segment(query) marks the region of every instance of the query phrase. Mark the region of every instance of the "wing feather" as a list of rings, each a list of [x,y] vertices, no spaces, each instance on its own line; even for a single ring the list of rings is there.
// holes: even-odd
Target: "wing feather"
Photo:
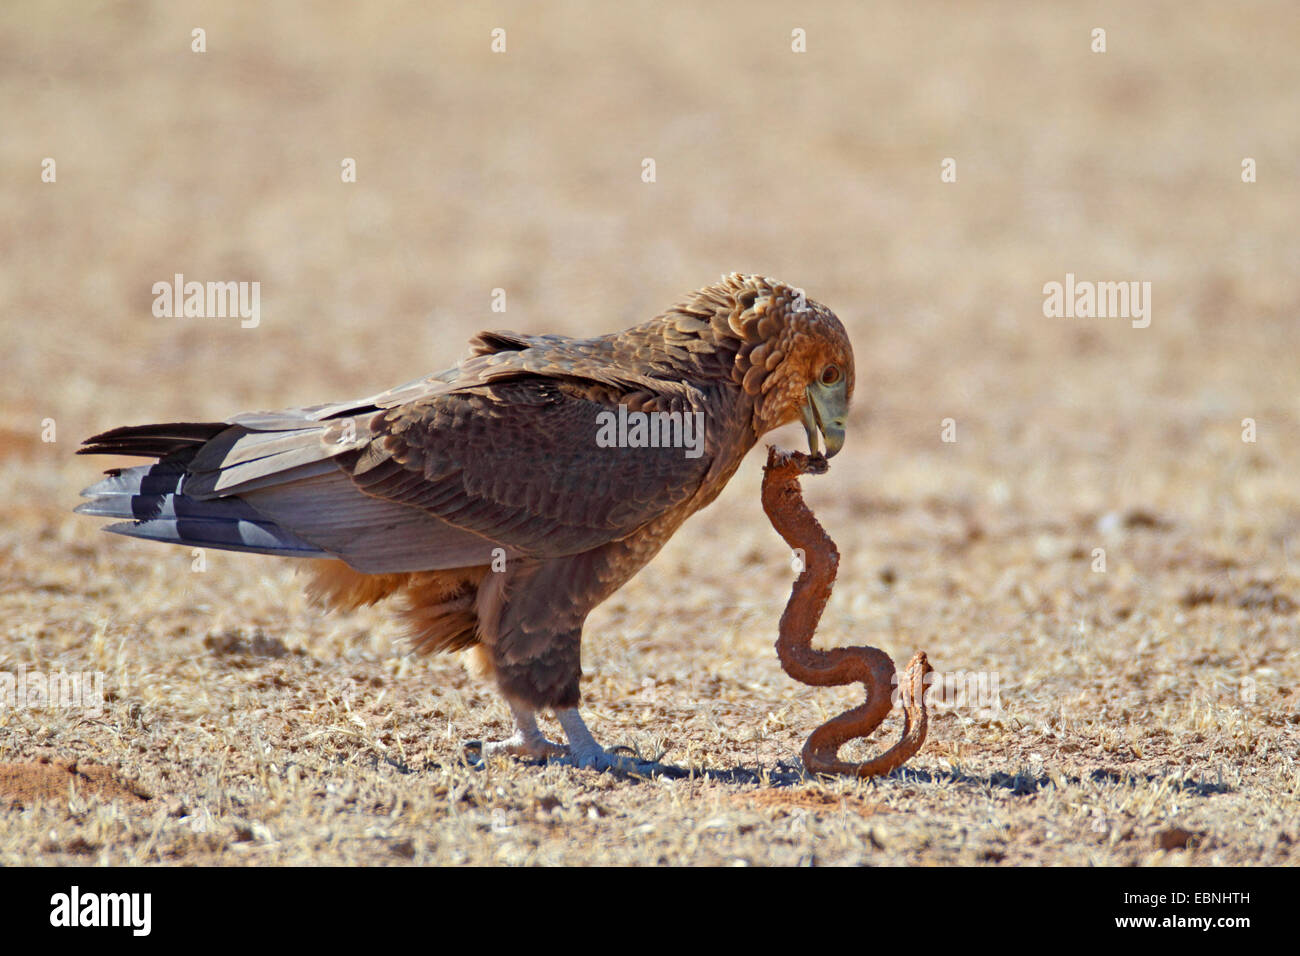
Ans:
[[[710,450],[692,459],[681,447],[601,447],[597,442],[601,413],[617,413],[619,401],[634,400],[638,409],[689,413],[707,408],[706,398],[685,374],[664,377],[663,370],[632,361],[638,347],[615,336],[581,340],[500,332],[483,334],[471,344],[471,356],[456,367],[361,400],[234,416],[226,423],[185,423],[116,429],[90,440],[85,451],[164,456],[170,466],[185,469],[175,493],[196,502],[229,502],[231,509],[205,509],[211,520],[248,521],[253,517],[234,505],[241,501],[278,530],[342,558],[357,570],[379,573],[485,565],[499,546],[509,555],[551,556],[578,553],[626,536],[696,493],[712,466]],[[163,526],[135,531],[175,541]]]

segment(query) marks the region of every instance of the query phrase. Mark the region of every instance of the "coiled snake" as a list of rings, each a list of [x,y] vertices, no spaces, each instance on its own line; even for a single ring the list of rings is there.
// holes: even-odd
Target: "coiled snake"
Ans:
[[[859,681],[864,685],[866,702],[822,724],[809,736],[801,755],[808,772],[868,777],[890,773],[918,751],[926,735],[925,677],[932,669],[923,650],[912,657],[899,685],[905,722],[901,739],[885,752],[868,761],[856,763],[840,760],[837,751],[849,740],[870,735],[889,714],[896,668],[889,656],[877,648],[862,645],[818,651],[809,646],[837,575],[839,550],[802,499],[799,476],[827,472],[826,458],[770,447],[762,487],[762,504],[770,522],[791,548],[801,550],[805,561],[781,618],[776,646],[782,667],[793,679],[813,686],[837,686]]]

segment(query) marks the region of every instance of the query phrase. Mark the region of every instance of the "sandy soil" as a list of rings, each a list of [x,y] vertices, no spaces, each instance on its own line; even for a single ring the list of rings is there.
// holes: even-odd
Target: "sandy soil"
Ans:
[[[98,673],[103,707],[0,706],[0,863],[1294,864],[1300,798],[1300,568],[1300,325],[1297,7],[1283,2],[1192,6],[1174,2],[1077,10],[1009,4],[784,5],[621,4],[597,14],[577,5],[378,4],[368,7],[6,4],[0,12],[0,201],[7,213],[0,234],[0,674]],[[812,727],[858,700],[852,688],[813,691],[784,676],[772,646],[791,580],[790,556],[759,507],[760,451],[643,572],[590,618],[585,641],[585,713],[596,737],[687,769],[687,778],[646,780],[503,760],[465,766],[460,741],[508,731],[506,707],[455,658],[412,658],[385,608],[332,617],[308,605],[290,561],[209,551],[200,571],[189,551],[110,537],[70,510],[106,462],[72,456],[80,439],[116,424],[195,419],[365,395],[450,364],[481,327],[587,335],[622,328],[730,270],[769,273],[837,310],[855,342],[858,388],[845,451],[804,490],[844,556],[819,643],[879,645],[900,663],[921,647],[939,672],[996,679],[997,707],[944,706],[918,756],[874,782],[806,779],[797,756]],[[261,320],[155,318],[151,287],[173,277],[261,282]],[[1150,319],[1045,317],[1043,286],[1077,279],[1151,282]],[[492,28],[507,29],[507,52],[490,51]],[[1089,50],[1096,26],[1107,29],[1106,53]],[[791,52],[792,29],[806,30],[807,53]],[[206,29],[206,53],[191,52],[193,28]],[[507,290],[507,313],[492,312],[493,289]],[[56,160],[57,182],[40,181],[44,158]]]

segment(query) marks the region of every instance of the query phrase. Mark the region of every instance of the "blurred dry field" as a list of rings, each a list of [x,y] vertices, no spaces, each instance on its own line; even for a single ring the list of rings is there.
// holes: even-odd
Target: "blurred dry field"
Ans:
[[[0,707],[0,863],[1295,864],[1300,836],[1300,487],[1299,9],[1292,3],[1055,5],[993,4],[429,4],[17,4],[0,8],[0,322],[0,673],[103,672],[104,710]],[[642,573],[591,617],[584,642],[584,708],[595,736],[694,771],[688,779],[643,780],[502,760],[477,771],[460,762],[460,740],[507,733],[506,707],[455,658],[405,657],[385,609],[330,617],[308,605],[290,561],[209,551],[200,573],[188,551],[109,536],[70,509],[108,461],[73,457],[79,440],[114,424],[194,420],[365,395],[451,364],[482,327],[588,335],[624,328],[733,269],[783,278],[839,312],[856,346],[858,385],[845,451],[804,491],[844,556],[818,643],[879,645],[901,663],[922,647],[940,672],[996,675],[1000,708],[946,707],[905,769],[873,782],[804,779],[797,752],[813,727],[858,700],[856,687],[814,692],[783,675],[772,646],[792,577],[788,553],[758,505],[762,449]],[[151,285],[173,277],[261,282],[261,321],[154,318]],[[1119,318],[1045,318],[1042,287],[1066,277],[1152,283],[1150,327]],[[1106,28],[1107,52],[1090,51],[1093,27]],[[343,158],[356,159],[357,183],[340,182]],[[490,51],[494,27],[506,28],[507,52]],[[192,28],[206,29],[206,53],[191,52]],[[56,159],[57,182],[41,182],[43,158]],[[807,53],[791,52],[793,29],[806,30]]]

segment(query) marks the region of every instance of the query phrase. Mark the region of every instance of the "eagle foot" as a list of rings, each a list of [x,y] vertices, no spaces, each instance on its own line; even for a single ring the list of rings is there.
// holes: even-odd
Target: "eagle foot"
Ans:
[[[567,755],[569,749],[546,738],[537,725],[535,708],[513,701],[508,701],[515,724],[515,731],[510,737],[499,741],[468,740],[463,745],[469,763],[477,765],[496,755],[504,755],[533,760],[546,760]]]
[[[582,769],[593,769],[598,771],[644,777],[663,776],[682,776],[685,772],[679,768],[653,761],[640,759],[630,747],[617,747],[609,750],[599,747],[571,753],[567,757],[561,758],[556,762]]]
[[[623,746],[606,750],[595,741],[586,727],[577,708],[556,709],[556,715],[570,743],[568,756],[557,762],[581,768],[627,774],[634,776],[682,776],[686,773],[679,768],[641,759],[632,748]]]
[[[499,741],[466,740],[462,745],[471,763],[481,763],[494,756],[503,755],[530,760],[544,760],[566,756],[569,748],[543,737],[528,739],[518,731],[510,737]]]

